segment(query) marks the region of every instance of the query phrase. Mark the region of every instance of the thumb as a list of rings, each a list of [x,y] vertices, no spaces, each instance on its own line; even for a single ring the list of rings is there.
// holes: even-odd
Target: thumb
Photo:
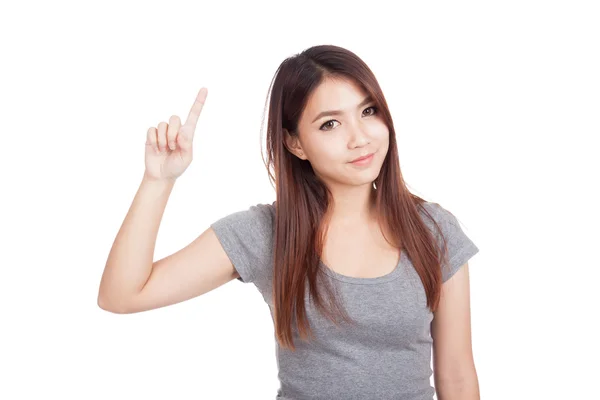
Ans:
[[[177,144],[180,148],[182,152],[190,152],[192,149],[192,140],[186,130],[182,128],[179,132],[177,136]]]

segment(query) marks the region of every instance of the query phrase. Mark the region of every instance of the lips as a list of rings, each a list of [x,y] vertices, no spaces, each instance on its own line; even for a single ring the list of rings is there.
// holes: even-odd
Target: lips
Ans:
[[[374,154],[375,153],[370,153],[362,157],[360,157],[349,162],[352,162],[350,163],[363,160],[368,158]]]

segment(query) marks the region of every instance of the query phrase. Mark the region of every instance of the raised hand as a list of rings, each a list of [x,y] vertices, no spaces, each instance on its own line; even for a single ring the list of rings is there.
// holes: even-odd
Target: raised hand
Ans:
[[[148,129],[147,133],[145,157],[145,177],[154,180],[175,180],[185,171],[190,164],[193,158],[193,140],[198,119],[204,105],[207,95],[207,89],[203,87],[199,91],[186,120],[185,124],[181,125],[181,121],[177,115],[172,115],[169,120],[169,123],[164,122],[160,122],[157,127],[152,127]]]

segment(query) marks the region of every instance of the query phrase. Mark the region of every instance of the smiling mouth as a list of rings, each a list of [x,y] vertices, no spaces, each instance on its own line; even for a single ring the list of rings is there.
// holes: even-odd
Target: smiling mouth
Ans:
[[[350,161],[350,163],[352,163],[367,159],[371,157],[375,153],[370,153],[365,156],[358,158],[354,160]]]

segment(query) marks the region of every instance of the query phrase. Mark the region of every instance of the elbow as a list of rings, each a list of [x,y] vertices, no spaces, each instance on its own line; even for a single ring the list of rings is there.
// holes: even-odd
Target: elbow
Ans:
[[[100,309],[117,314],[128,314],[134,312],[132,307],[136,295],[135,292],[125,291],[116,287],[109,288],[108,285],[102,283],[98,289],[97,304]]]
[[[456,399],[467,400],[480,400],[480,395],[478,379],[476,372],[473,373],[462,376],[463,377],[445,381],[440,379],[437,380],[435,387],[437,398],[441,400],[451,400]]]
[[[105,296],[99,295],[97,299],[97,303],[98,307],[105,311],[107,311],[116,314],[128,314],[129,312],[127,308],[120,302],[111,301]]]

